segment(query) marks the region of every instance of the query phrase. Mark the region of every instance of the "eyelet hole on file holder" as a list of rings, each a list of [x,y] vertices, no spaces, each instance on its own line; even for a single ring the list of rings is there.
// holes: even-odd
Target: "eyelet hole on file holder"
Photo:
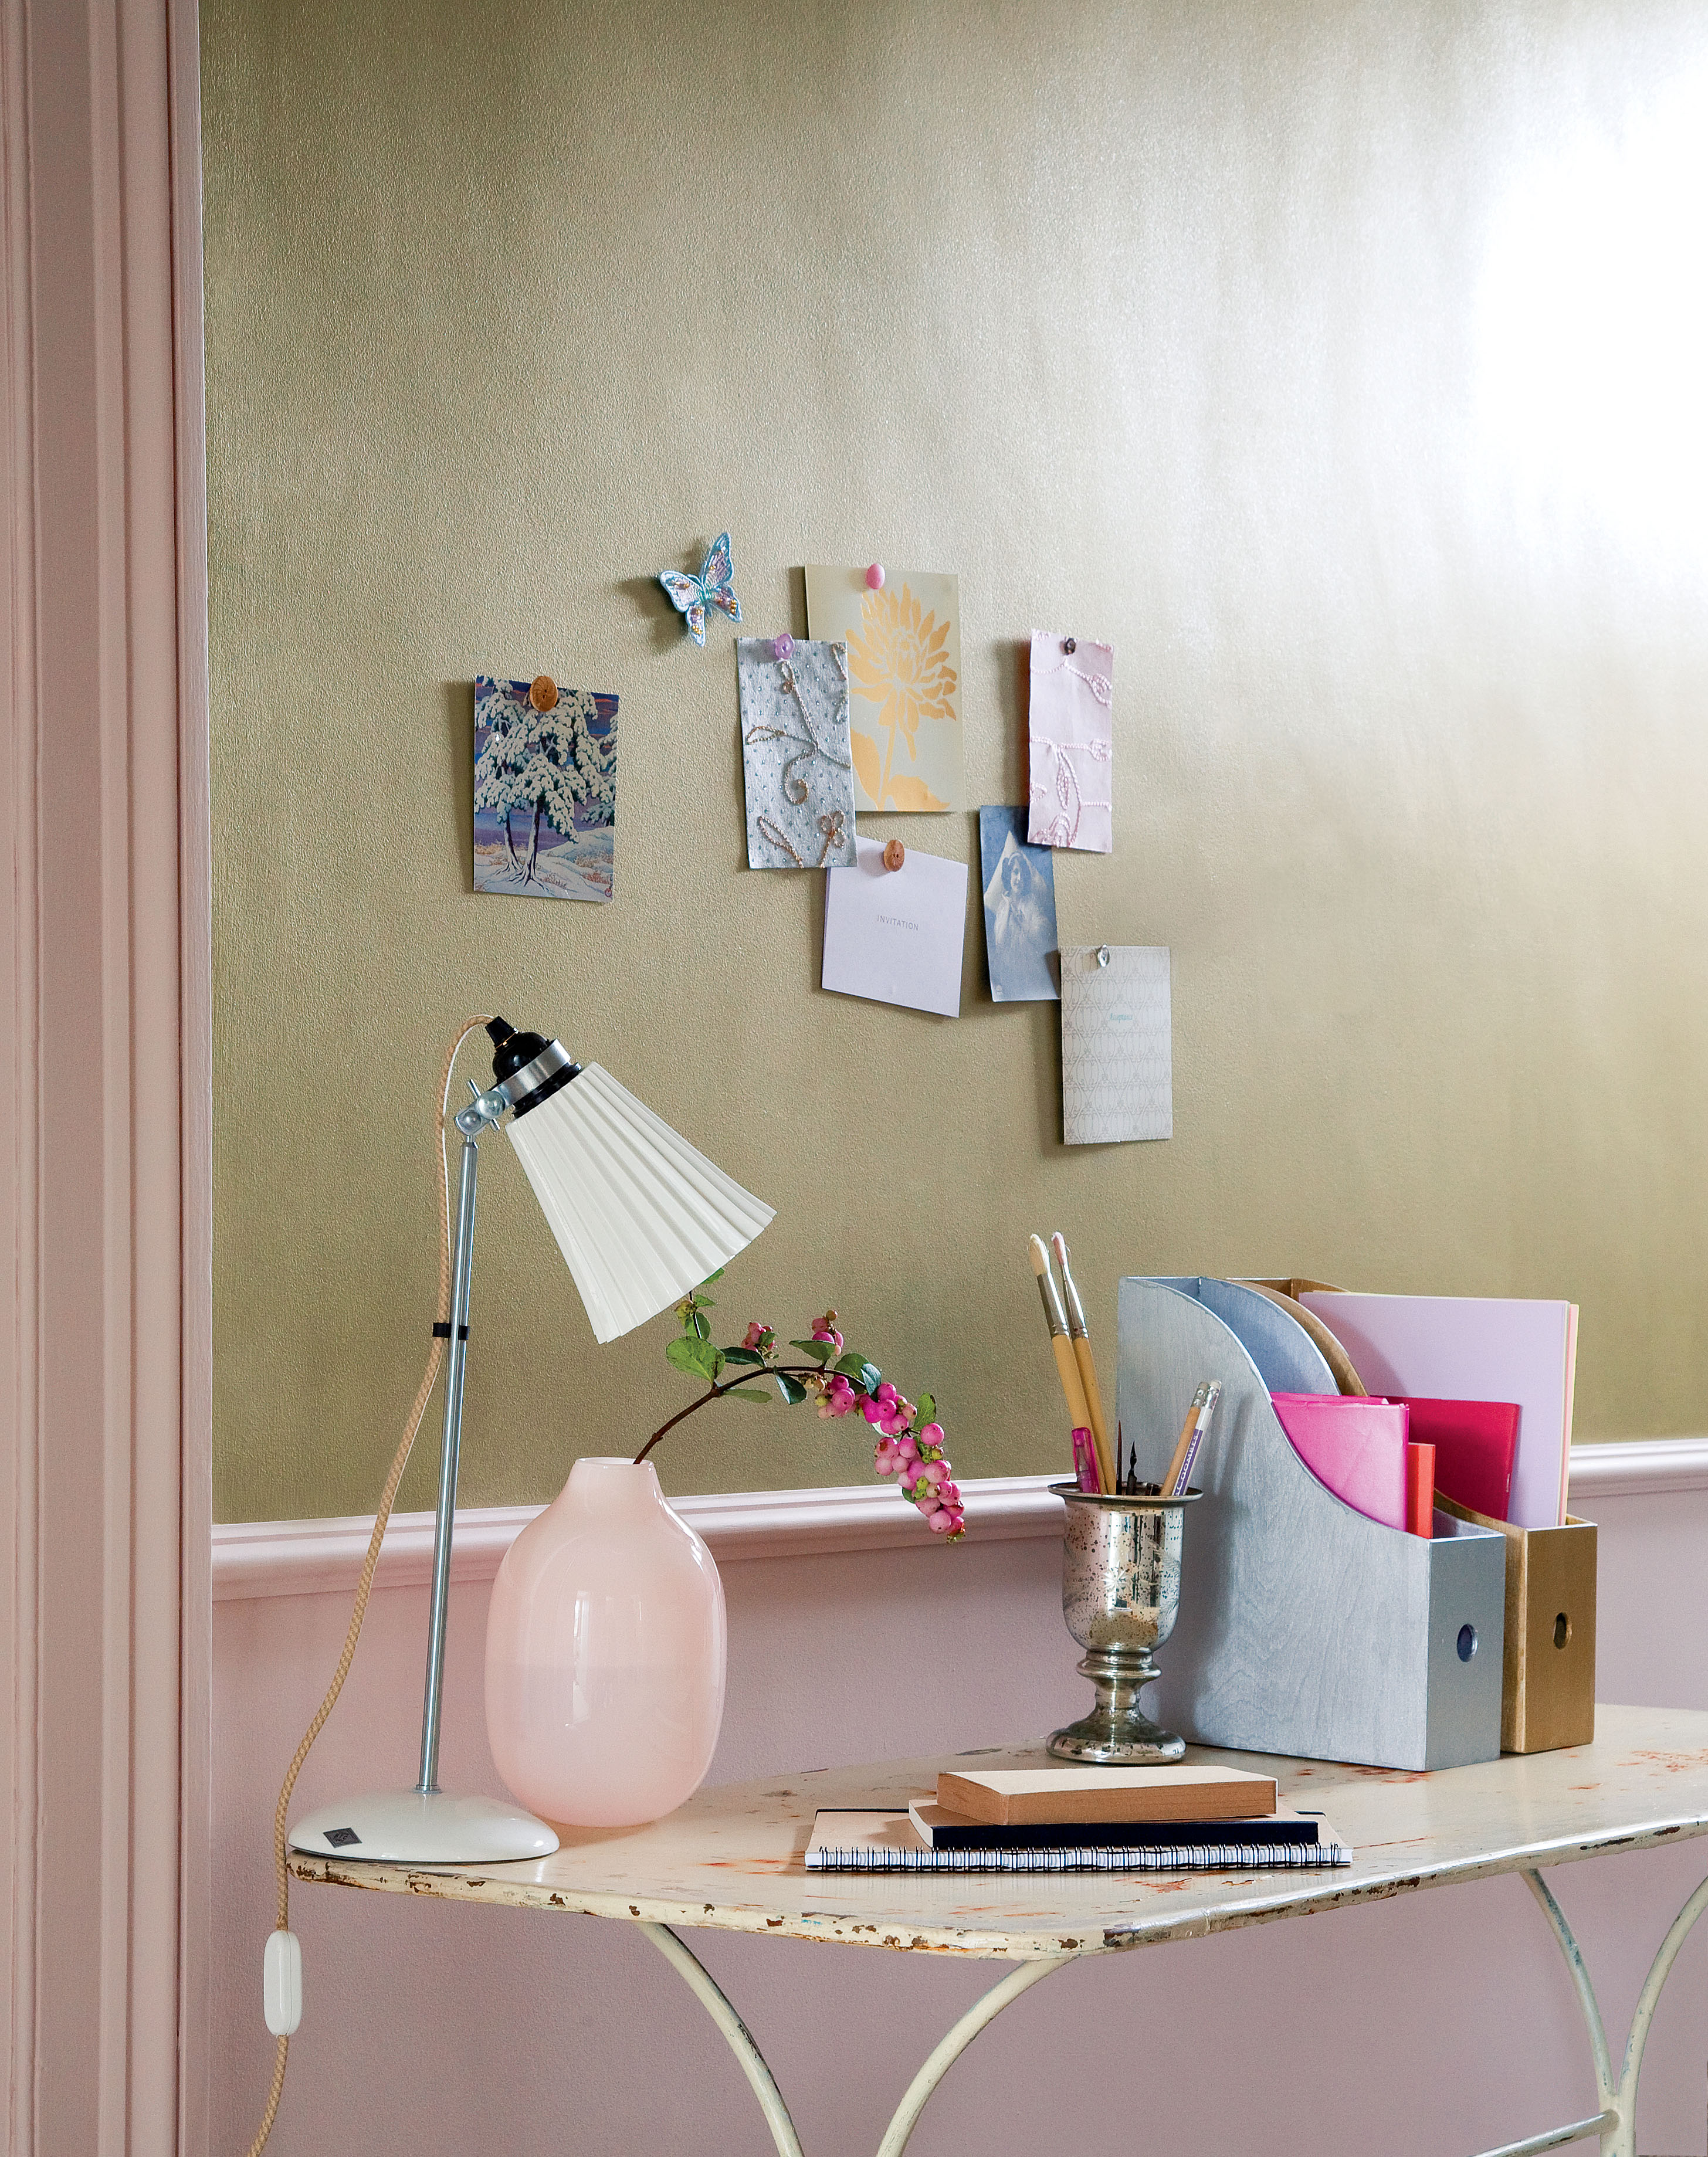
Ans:
[[[1556,1650],[1562,1650],[1571,1640],[1572,1629],[1569,1616],[1563,1611],[1556,1616],[1552,1634],[1553,1643]]]
[[[1467,1622],[1460,1627],[1457,1638],[1457,1653],[1461,1661],[1469,1663],[1477,1652],[1479,1645],[1479,1639],[1475,1626]]]

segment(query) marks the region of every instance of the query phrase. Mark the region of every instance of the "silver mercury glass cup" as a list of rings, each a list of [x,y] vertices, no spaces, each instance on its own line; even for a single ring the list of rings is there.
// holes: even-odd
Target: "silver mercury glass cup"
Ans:
[[[1140,1691],[1160,1675],[1150,1652],[1169,1639],[1179,1607],[1184,1509],[1202,1494],[1194,1489],[1177,1497],[1100,1495],[1082,1492],[1073,1482],[1050,1486],[1066,1503],[1062,1610],[1069,1632],[1087,1652],[1077,1669],[1093,1682],[1097,1699],[1090,1714],[1051,1735],[1047,1751],[1059,1758],[1104,1766],[1170,1763],[1184,1757],[1185,1741],[1147,1718],[1138,1706]]]

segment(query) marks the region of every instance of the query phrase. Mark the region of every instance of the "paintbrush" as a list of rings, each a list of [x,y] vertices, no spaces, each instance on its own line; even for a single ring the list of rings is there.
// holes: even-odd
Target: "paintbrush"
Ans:
[[[1035,1234],[1029,1238],[1029,1248],[1051,1338],[1073,1430],[1090,1432],[1089,1412],[1062,1305],[1049,1267],[1048,1256],[1042,1239]],[[1101,1455],[1097,1456],[1100,1478],[1102,1475]]]
[[[1083,1384],[1103,1490],[1112,1493],[1119,1490],[1119,1465],[1110,1447],[1083,1307],[1070,1269],[1068,1251],[1063,1236],[1057,1231],[1050,1241],[1061,1274],[1068,1328],[1073,1355]]]

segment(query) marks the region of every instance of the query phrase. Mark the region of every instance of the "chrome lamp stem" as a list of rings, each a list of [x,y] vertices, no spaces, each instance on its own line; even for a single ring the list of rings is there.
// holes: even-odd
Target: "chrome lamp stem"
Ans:
[[[435,1518],[429,1638],[424,1688],[419,1775],[415,1789],[422,1795],[437,1792],[450,1558],[454,1529],[463,1410],[478,1171],[478,1139],[484,1130],[495,1127],[508,1101],[496,1091],[484,1095],[471,1088],[476,1097],[455,1119],[463,1137],[457,1216],[452,1257],[449,1339],[439,1487]]]

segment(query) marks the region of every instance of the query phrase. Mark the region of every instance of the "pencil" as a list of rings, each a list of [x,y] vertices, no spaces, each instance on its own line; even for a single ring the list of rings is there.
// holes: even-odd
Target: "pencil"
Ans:
[[[1212,1382],[1206,1399],[1198,1415],[1184,1459],[1168,1495],[1181,1495],[1188,1490],[1194,1469],[1216,1408],[1221,1389],[1220,1382]]]
[[[1174,1455],[1160,1487],[1163,1495],[1179,1495],[1184,1491],[1222,1388],[1219,1381],[1205,1381],[1199,1386],[1188,1411]]]
[[[1059,1298],[1048,1268],[1048,1258],[1041,1239],[1035,1234],[1029,1238],[1029,1248],[1049,1331],[1072,1429],[1090,1429],[1089,1413]]]
[[[1067,1325],[1076,1362],[1082,1380],[1103,1489],[1110,1494],[1119,1490],[1119,1464],[1111,1451],[1083,1307],[1070,1270],[1068,1250],[1062,1235],[1057,1231],[1050,1240],[1060,1270],[1064,1293]]]

